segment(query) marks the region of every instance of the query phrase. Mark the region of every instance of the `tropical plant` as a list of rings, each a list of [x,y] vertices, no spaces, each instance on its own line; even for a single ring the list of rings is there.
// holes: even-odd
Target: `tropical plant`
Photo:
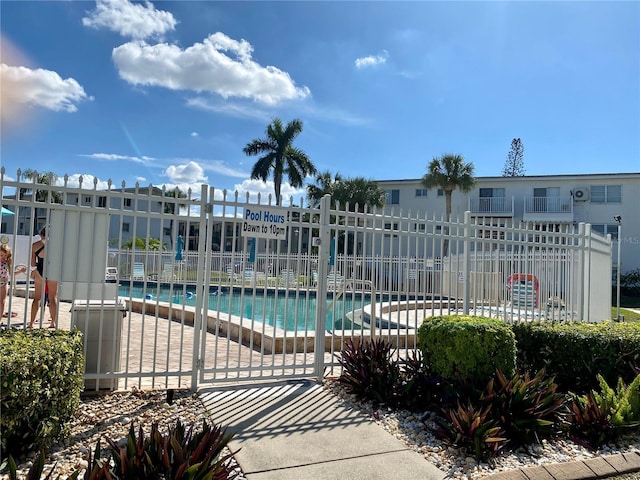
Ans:
[[[385,191],[379,186],[377,182],[360,177],[356,177],[338,182],[334,189],[334,196],[336,203],[342,206],[348,206],[348,211],[357,212],[363,212],[366,206],[378,208],[382,208],[385,204]]]
[[[411,352],[405,360],[401,370],[401,382],[399,386],[399,394],[403,407],[413,411],[418,411],[423,412],[429,409],[434,409],[439,404],[442,394],[442,380],[434,376],[429,367],[424,361],[422,354],[420,350],[416,350]]]
[[[598,399],[593,391],[583,396],[573,395],[573,400],[569,406],[570,411],[567,418],[569,426],[569,434],[576,442],[584,444],[589,447],[595,449],[608,442],[616,438],[619,432],[612,422],[612,417],[616,416],[616,411],[613,406],[612,402],[606,399]]]
[[[26,169],[22,174],[23,178],[34,183],[34,187],[25,187],[21,188],[19,193],[21,198],[27,195],[32,195],[37,202],[62,204],[62,195],[57,191],[45,189],[39,189],[35,187],[35,184],[54,186],[59,178],[54,172],[38,172],[32,169]],[[41,209],[36,209],[33,220],[33,231],[35,235],[39,230],[38,226],[39,210]]]
[[[153,480],[157,479],[176,480],[232,480],[239,475],[228,462],[235,452],[223,453],[233,435],[228,433],[219,426],[209,426],[205,420],[201,430],[195,432],[194,425],[186,429],[179,420],[164,437],[160,432],[158,422],[152,424],[150,435],[146,437],[140,425],[138,437],[132,422],[125,444],[120,445],[111,439],[107,438],[110,460],[103,458],[99,440],[92,455],[89,451],[88,468],[83,476],[84,480]],[[40,453],[24,480],[40,480],[44,469],[44,452]],[[8,480],[18,480],[15,460],[10,456],[0,469],[8,469]],[[67,479],[76,480],[79,476],[81,470],[76,470]],[[55,465],[43,479],[48,480],[53,478]]]
[[[442,156],[434,158],[428,165],[428,172],[422,177],[422,183],[425,188],[439,187],[443,190],[445,198],[445,214],[447,223],[450,219],[452,206],[452,194],[454,190],[459,189],[464,192],[470,192],[474,187],[476,182],[473,176],[474,171],[474,167],[472,163],[465,163],[463,156],[451,154],[446,154]],[[448,252],[448,238],[445,236],[443,243],[443,251],[442,255],[446,256]]]
[[[490,406],[480,408],[470,403],[464,406],[459,402],[456,408],[444,408],[443,417],[438,422],[440,427],[435,433],[448,443],[464,450],[473,455],[479,461],[487,458],[496,456],[508,441],[502,429],[490,415]]]
[[[345,345],[340,354],[339,363],[343,366],[343,371],[338,381],[344,385],[348,393],[353,394],[362,399],[372,400],[379,403],[394,404],[397,400],[396,390],[399,384],[400,372],[399,366],[393,359],[395,351],[391,344],[383,339],[379,338],[375,340],[346,340]]]
[[[129,239],[124,242],[120,248],[129,250],[133,249],[135,244],[135,249],[140,250],[153,250],[157,251],[161,250],[163,251],[167,249],[167,245],[161,242],[160,239],[152,238],[147,239],[140,237],[135,237],[135,239]]]
[[[316,174],[315,167],[305,152],[293,146],[294,139],[301,133],[303,125],[301,120],[295,119],[290,122],[284,128],[281,119],[275,118],[266,130],[266,139],[254,139],[242,149],[247,156],[262,155],[254,165],[251,174],[251,179],[261,179],[264,183],[272,175],[277,206],[281,204],[281,187],[285,174],[291,186],[297,188],[303,186],[305,177]]]
[[[307,197],[310,204],[313,208],[319,206],[321,198],[328,194],[332,196],[332,205],[335,205],[335,200],[333,197],[336,186],[343,181],[342,176],[338,173],[332,176],[329,170],[316,174],[315,180],[315,184],[307,184]]]
[[[482,404],[489,407],[492,416],[505,433],[512,445],[517,446],[530,444],[542,437],[549,437],[559,433],[562,421],[566,399],[565,395],[558,392],[553,377],[547,377],[544,368],[532,378],[528,372],[523,375],[515,374],[510,380],[498,369],[495,379],[490,380],[481,398]]]

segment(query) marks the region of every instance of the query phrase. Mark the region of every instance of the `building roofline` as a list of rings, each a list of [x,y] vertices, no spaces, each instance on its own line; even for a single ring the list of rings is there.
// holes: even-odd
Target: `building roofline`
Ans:
[[[640,172],[627,172],[623,173],[604,173],[582,174],[567,174],[545,175],[529,175],[512,177],[496,176],[479,176],[473,177],[477,180],[504,181],[508,181],[516,179],[521,180],[550,179],[557,179],[561,180],[572,179],[578,179],[583,180],[593,178],[593,179],[612,178],[633,178],[638,177],[640,180]],[[399,179],[375,180],[379,183],[412,183],[421,182],[421,178],[415,179]]]

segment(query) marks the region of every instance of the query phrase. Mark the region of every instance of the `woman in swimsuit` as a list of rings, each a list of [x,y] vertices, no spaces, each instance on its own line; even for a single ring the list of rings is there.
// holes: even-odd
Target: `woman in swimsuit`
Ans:
[[[33,328],[37,314],[41,304],[43,289],[45,285],[47,290],[49,303],[49,310],[51,318],[49,328],[55,328],[57,317],[57,301],[58,281],[43,278],[44,270],[45,248],[46,238],[46,231],[44,227],[40,232],[40,240],[33,243],[31,251],[31,278],[33,278],[35,284],[34,295],[32,304],[29,328]]]
[[[8,284],[11,270],[12,260],[12,252],[10,247],[3,243],[0,247],[0,315],[4,315],[5,310],[5,306],[8,290]]]

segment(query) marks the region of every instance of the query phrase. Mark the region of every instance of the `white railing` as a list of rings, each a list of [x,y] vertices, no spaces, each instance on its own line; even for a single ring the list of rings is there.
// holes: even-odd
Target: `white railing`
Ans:
[[[226,192],[221,201],[209,186],[183,200],[168,198],[158,187],[107,189],[39,185],[8,179],[1,169],[2,205],[15,214],[2,219],[2,240],[15,249],[17,263],[28,263],[31,238],[42,224],[49,227],[44,276],[61,281],[65,299],[58,304],[59,328],[80,327],[94,331],[98,344],[85,342],[85,354],[98,356],[86,376],[91,388],[138,385],[195,387],[206,382],[290,376],[321,376],[326,369],[338,368],[335,354],[347,339],[375,335],[395,343],[403,350],[415,348],[416,331],[426,317],[446,313],[468,313],[518,321],[602,320],[610,317],[611,240],[592,234],[589,224],[559,229],[515,225],[489,226],[469,214],[449,222],[425,216],[330,208],[328,197],[323,200],[319,209],[305,208],[303,198],[286,208],[286,240],[257,239],[254,246],[243,234],[243,210],[256,205]],[[30,285],[13,278],[8,303],[23,313],[6,321],[5,326],[26,326],[31,309],[25,289]],[[118,341],[102,338],[105,324],[118,325]],[[36,325],[47,325],[48,312],[40,308]],[[117,300],[125,301],[124,319]]]

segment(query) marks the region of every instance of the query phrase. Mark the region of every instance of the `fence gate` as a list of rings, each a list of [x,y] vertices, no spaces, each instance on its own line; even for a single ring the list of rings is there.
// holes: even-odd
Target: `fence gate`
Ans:
[[[232,200],[217,199],[213,187],[207,192],[203,191],[203,198],[207,198],[206,242],[199,242],[197,285],[201,285],[196,308],[196,336],[198,383],[256,380],[276,378],[321,376],[325,358],[324,349],[325,319],[320,317],[326,310],[326,303],[318,300],[326,297],[325,283],[318,280],[323,262],[319,255],[320,215],[318,211],[296,206],[284,207],[268,204],[253,204],[239,201],[237,192]],[[321,329],[315,328],[320,318]],[[318,314],[317,305],[323,307]]]

